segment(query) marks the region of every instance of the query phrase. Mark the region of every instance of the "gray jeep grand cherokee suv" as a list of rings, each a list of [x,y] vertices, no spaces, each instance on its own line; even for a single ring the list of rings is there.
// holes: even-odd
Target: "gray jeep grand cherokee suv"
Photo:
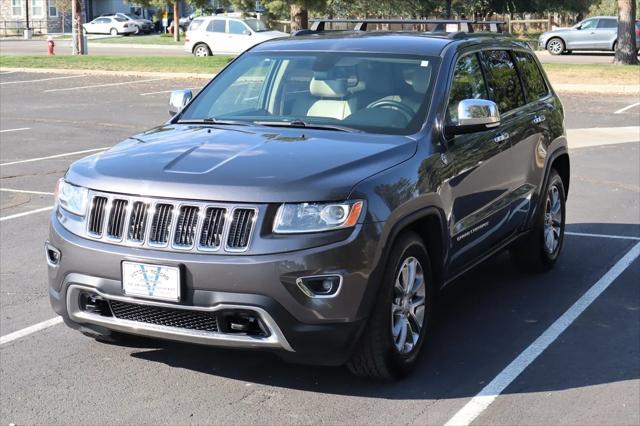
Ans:
[[[309,31],[304,35],[261,43],[234,60],[192,99],[187,91],[173,93],[172,104],[182,107],[166,124],[126,140],[107,151],[76,161],[60,181],[46,249],[51,304],[68,325],[90,335],[116,339],[124,333],[219,346],[272,350],[295,362],[337,365],[346,363],[355,374],[392,379],[407,374],[416,362],[430,324],[438,290],[481,261],[507,246],[521,265],[546,270],[554,265],[562,247],[569,165],[562,106],[529,47],[505,35],[464,32],[370,32],[360,31]]]

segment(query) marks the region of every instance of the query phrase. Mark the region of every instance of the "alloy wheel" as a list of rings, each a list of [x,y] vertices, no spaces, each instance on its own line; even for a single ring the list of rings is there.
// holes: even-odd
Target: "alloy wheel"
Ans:
[[[544,246],[547,253],[552,255],[557,249],[560,242],[562,223],[562,204],[560,198],[560,193],[557,185],[553,185],[548,191],[545,209],[544,224],[543,230],[544,234]]]
[[[548,44],[548,50],[553,54],[557,55],[563,52],[563,45],[561,41],[556,39],[553,40],[551,40]]]
[[[419,261],[414,257],[408,257],[403,262],[396,279],[393,291],[393,298],[391,306],[391,331],[394,344],[397,350],[402,354],[410,353],[418,342],[424,322],[425,315],[426,291],[423,269]]]

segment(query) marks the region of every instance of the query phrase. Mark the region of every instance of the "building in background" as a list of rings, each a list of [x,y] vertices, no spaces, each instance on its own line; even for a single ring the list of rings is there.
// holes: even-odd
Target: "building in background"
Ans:
[[[0,36],[17,36],[22,35],[27,26],[33,30],[33,34],[37,35],[41,34],[58,33],[65,31],[70,31],[71,25],[70,12],[59,11],[56,0],[0,0]],[[28,23],[27,20],[27,9],[28,11]],[[82,0],[84,4],[87,0]]]

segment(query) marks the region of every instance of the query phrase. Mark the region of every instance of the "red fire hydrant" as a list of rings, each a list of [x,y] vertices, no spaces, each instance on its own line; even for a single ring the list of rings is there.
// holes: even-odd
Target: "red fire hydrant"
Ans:
[[[53,38],[50,35],[47,40],[47,43],[48,55],[55,55],[54,51],[55,45]]]

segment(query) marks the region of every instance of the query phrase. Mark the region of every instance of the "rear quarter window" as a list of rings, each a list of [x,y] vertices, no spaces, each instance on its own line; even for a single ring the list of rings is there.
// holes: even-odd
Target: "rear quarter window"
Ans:
[[[194,31],[198,29],[202,24],[204,21],[204,19],[194,19],[190,24],[188,28],[188,31]]]
[[[516,60],[524,85],[526,92],[526,97],[529,102],[537,100],[547,95],[548,91],[545,81],[537,64],[530,53],[522,52],[514,52],[514,56]]]
[[[500,112],[504,113],[521,106],[525,104],[525,98],[517,71],[509,53],[507,50],[490,50],[480,52],[480,56],[486,75],[490,98],[497,104]]]

